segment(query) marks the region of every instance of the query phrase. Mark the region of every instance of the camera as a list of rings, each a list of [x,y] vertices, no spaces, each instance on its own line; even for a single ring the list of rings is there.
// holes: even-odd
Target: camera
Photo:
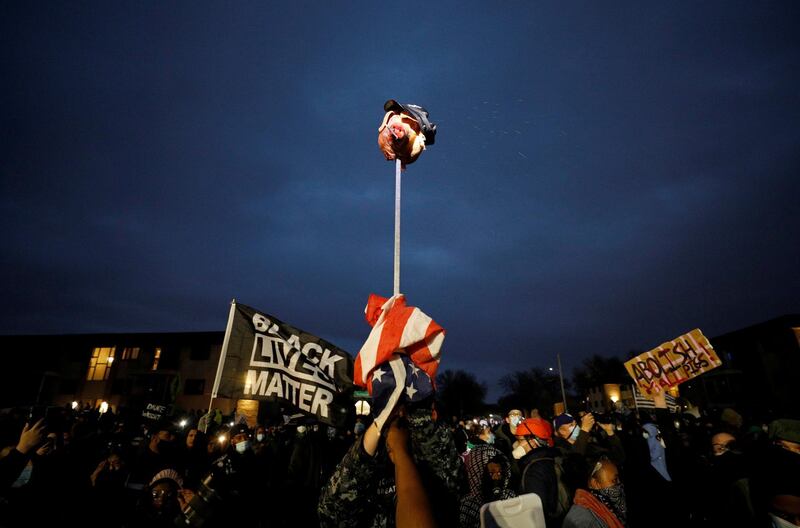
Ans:
[[[613,417],[612,413],[606,413],[602,413],[594,414],[595,420],[597,424],[609,424],[613,423]]]
[[[181,514],[177,516],[174,522],[175,526],[199,528],[207,524],[213,517],[223,499],[221,495],[214,489],[214,479],[213,474],[208,474],[200,483],[194,496],[191,500],[184,508]]]

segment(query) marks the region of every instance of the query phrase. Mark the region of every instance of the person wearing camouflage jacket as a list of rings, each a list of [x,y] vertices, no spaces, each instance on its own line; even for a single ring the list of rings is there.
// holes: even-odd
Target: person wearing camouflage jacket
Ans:
[[[395,524],[395,493],[394,470],[383,443],[379,444],[374,457],[364,449],[363,437],[356,440],[339,465],[321,493],[318,509],[321,527],[364,528],[393,528]],[[455,447],[449,428],[432,419],[430,407],[407,411],[406,416],[410,433],[412,454],[434,510],[434,515],[439,526],[455,526],[458,521],[459,493],[464,481],[463,465]]]

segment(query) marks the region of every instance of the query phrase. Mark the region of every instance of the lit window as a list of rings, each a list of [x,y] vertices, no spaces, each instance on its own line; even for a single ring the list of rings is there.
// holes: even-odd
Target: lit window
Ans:
[[[86,379],[90,381],[100,381],[107,380],[109,376],[111,365],[114,360],[115,347],[100,347],[93,350]]]
[[[161,354],[161,348],[156,348],[155,351],[154,359],[153,363],[152,368],[153,371],[157,370]]]
[[[140,348],[137,347],[133,348],[128,347],[123,349],[122,356],[122,360],[134,360],[138,359],[139,355]]]

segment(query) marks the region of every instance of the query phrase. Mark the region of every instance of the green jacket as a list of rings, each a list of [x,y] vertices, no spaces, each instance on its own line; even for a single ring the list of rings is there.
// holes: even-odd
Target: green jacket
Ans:
[[[326,486],[322,489],[318,509],[321,527],[362,528],[391,528],[395,526],[395,495],[394,470],[383,443],[379,444],[377,453],[373,458],[364,451],[359,437],[338,466]],[[459,494],[465,482],[463,464],[456,450],[449,428],[430,419],[430,410],[420,410],[411,412],[408,418],[413,456],[428,493],[439,526],[457,526],[458,520]]]

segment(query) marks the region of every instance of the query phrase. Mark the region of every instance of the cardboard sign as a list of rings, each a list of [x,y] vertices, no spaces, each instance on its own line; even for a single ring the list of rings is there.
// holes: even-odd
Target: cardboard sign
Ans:
[[[650,351],[644,353],[626,362],[625,367],[638,386],[643,395],[652,399],[653,395],[684,382],[721,365],[721,361],[716,354],[708,340],[699,329],[695,329]]]
[[[167,415],[167,406],[153,403],[148,403],[142,413],[142,417],[155,421],[160,420]]]

